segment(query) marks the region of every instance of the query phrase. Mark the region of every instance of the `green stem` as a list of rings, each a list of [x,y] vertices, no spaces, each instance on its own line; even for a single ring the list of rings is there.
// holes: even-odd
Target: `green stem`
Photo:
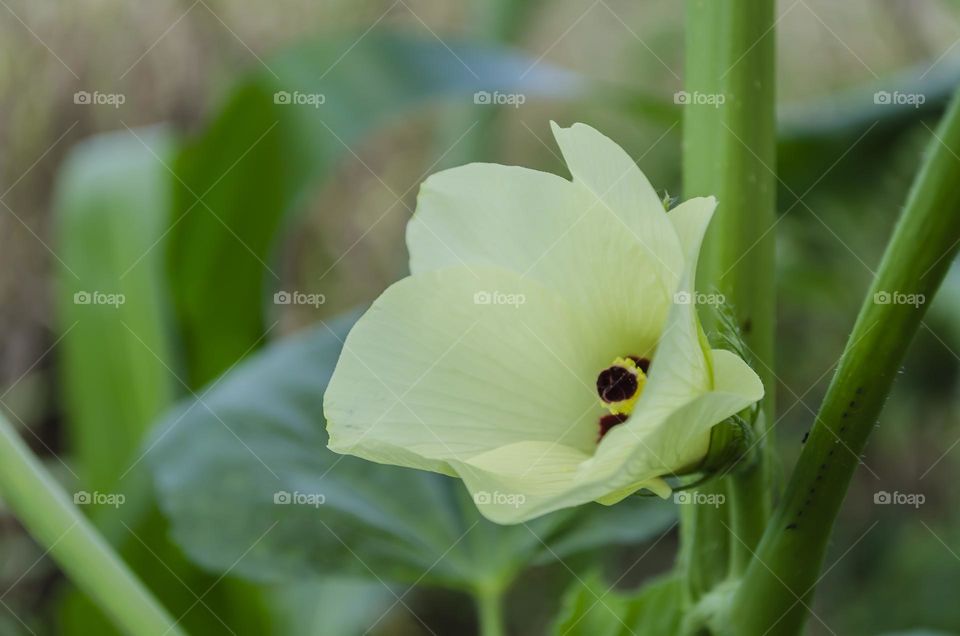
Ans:
[[[739,470],[730,477],[730,487],[731,527],[726,529],[734,536],[731,540],[731,558],[730,571],[733,576],[739,576],[747,569],[753,556],[755,547],[759,542],[770,515],[770,496],[771,485],[768,477],[769,473],[765,464],[758,462],[744,470]]]
[[[679,565],[684,574],[685,585],[684,591],[687,598],[692,604],[705,595],[728,576],[730,541],[725,525],[729,525],[728,507],[724,506],[689,504],[680,507],[680,542]],[[714,480],[697,489],[697,492],[710,497],[704,501],[716,501],[718,496],[727,497],[726,483],[722,480]]]
[[[773,0],[690,0],[687,5],[686,90],[690,98],[684,109],[684,197],[715,195],[719,203],[708,234],[703,260],[702,288],[718,288],[732,307],[748,348],[757,359],[756,369],[766,390],[760,422],[772,422],[774,400],[773,351],[775,293],[774,272],[775,176],[775,49]],[[729,570],[736,575],[745,569],[765,527],[770,505],[768,444],[762,442],[756,463],[727,479],[729,527],[725,520],[718,532],[731,533]],[[716,509],[700,507],[699,515],[718,516]],[[695,569],[701,559],[688,554],[687,561]],[[764,440],[768,431],[757,430],[757,440]],[[698,551],[695,546],[685,548],[688,553]]]
[[[502,593],[500,587],[486,587],[477,589],[474,593],[474,597],[478,612],[481,636],[504,636],[504,625]]]
[[[801,631],[822,563],[832,527],[866,441],[875,424],[909,344],[956,253],[960,230],[960,158],[960,95],[958,91],[931,142],[922,169],[915,180],[903,212],[863,306],[785,494],[734,599],[730,619],[738,634],[795,634]]]
[[[5,419],[0,415],[0,495],[37,542],[44,547],[72,581],[81,589],[126,633],[138,636],[184,636],[175,621],[159,604],[73,504],[70,497],[37,460]]]

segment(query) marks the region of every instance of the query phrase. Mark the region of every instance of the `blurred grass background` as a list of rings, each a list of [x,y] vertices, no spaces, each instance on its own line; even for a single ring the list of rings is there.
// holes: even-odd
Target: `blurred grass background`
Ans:
[[[5,0],[0,9],[0,245],[4,266],[0,279],[0,387],[4,409],[50,466],[69,481],[70,443],[64,438],[52,276],[59,264],[51,211],[53,180],[67,152],[77,142],[96,133],[168,121],[187,135],[201,131],[242,72],[260,69],[268,55],[308,36],[395,30],[428,39],[460,37],[509,43],[532,57],[614,85],[632,87],[668,100],[682,85],[683,6],[671,0],[534,2],[510,24],[498,23],[496,3],[425,0],[228,2],[215,0],[142,3],[103,0],[45,3]],[[915,344],[843,511],[814,610],[830,628],[811,619],[810,633],[867,634],[919,626],[960,631],[960,606],[952,600],[960,584],[960,524],[955,487],[960,471],[957,377],[960,366],[960,273],[950,277]],[[587,120],[627,147],[658,188],[678,192],[680,128],[665,135],[662,123],[638,121],[608,106],[530,101],[519,109],[501,108],[488,138],[464,137],[454,151],[442,155],[472,120],[449,110],[427,108],[395,122],[359,144],[309,196],[308,213],[283,246],[278,273],[288,288],[325,293],[324,317],[370,300],[406,271],[403,228],[409,211],[393,204],[397,192],[411,208],[422,173],[476,158],[562,171],[546,122]],[[862,131],[818,157],[781,155],[782,177],[778,231],[779,317],[778,358],[778,442],[786,471],[795,459],[916,169],[934,114],[925,112],[875,145],[869,132],[862,143],[871,151],[843,153]],[[921,82],[952,66],[960,54],[960,2],[931,0],[780,1],[778,94],[784,112],[815,126],[838,94],[861,87],[879,87],[899,73]],[[0,517],[0,600],[16,614],[43,617],[61,583],[58,573],[7,514]],[[873,505],[875,491],[923,493],[927,502],[918,509]],[[118,108],[74,104],[73,93],[82,90],[124,94],[127,102]],[[294,331],[315,319],[314,310],[292,307],[279,314],[278,334]],[[671,541],[664,541],[623,583],[670,564]],[[433,596],[419,605],[428,623],[446,629],[459,610],[443,612]],[[400,616],[381,633],[422,633],[423,626]],[[532,575],[538,589],[558,588],[549,572]],[[23,629],[0,609],[0,634]],[[621,555],[625,570],[641,551]]]

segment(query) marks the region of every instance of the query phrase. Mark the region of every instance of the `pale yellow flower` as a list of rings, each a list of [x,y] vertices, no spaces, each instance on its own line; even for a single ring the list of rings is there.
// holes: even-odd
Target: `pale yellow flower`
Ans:
[[[422,184],[415,214],[407,229],[411,275],[388,288],[351,330],[324,399],[332,450],[376,461],[461,477],[484,515],[499,523],[516,523],[561,508],[589,502],[614,503],[644,487],[665,497],[671,490],[663,478],[695,466],[706,454],[711,427],[761,399],[764,390],[758,377],[736,354],[708,348],[696,312],[693,279],[702,238],[716,204],[712,197],[690,199],[668,212],[640,170],[618,145],[589,126],[552,127],[573,180],[520,167],[476,163],[437,173]]]

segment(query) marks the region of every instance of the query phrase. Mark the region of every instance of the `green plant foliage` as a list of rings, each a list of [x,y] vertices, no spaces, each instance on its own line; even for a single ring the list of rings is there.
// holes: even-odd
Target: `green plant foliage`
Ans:
[[[55,207],[61,268],[57,273],[59,342],[67,429],[78,475],[77,491],[122,494],[125,503],[117,508],[93,505],[88,510],[98,528],[137,573],[144,575],[163,567],[169,576],[148,578],[148,585],[188,628],[217,634],[225,617],[245,617],[232,622],[249,626],[257,634],[257,593],[228,584],[212,592],[200,605],[196,595],[208,589],[215,580],[187,563],[166,538],[166,524],[158,514],[139,458],[144,435],[153,421],[173,403],[182,388],[176,378],[178,357],[170,331],[169,299],[164,278],[162,241],[168,227],[171,174],[166,166],[177,149],[172,135],[162,127],[113,133],[91,138],[72,150],[57,180]],[[62,634],[115,633],[109,621],[85,596],[70,588],[63,596],[58,628]]]
[[[169,175],[160,162],[173,156],[174,145],[169,132],[158,128],[131,133],[121,132],[93,138],[73,148],[57,180],[55,208],[61,266],[58,271],[58,316],[62,378],[70,440],[84,489],[110,491],[130,465],[150,423],[173,401],[175,381],[167,367],[176,365],[165,321],[167,310],[161,261],[149,255],[166,228],[169,208]]]
[[[273,595],[274,620],[272,633],[294,636],[308,634],[328,636],[345,636],[362,633],[372,627],[373,622],[397,604],[397,597],[403,591],[394,591],[376,579],[368,580],[346,577],[331,577],[317,580],[299,580],[291,584],[278,587]]]
[[[343,338],[355,315],[274,345],[238,367],[195,401],[190,401],[172,413],[156,431],[151,459],[161,504],[173,527],[173,536],[191,558],[208,569],[260,581],[280,582],[322,574],[349,573],[395,581],[429,583],[466,590],[491,585],[502,589],[527,563],[562,559],[606,543],[638,543],[665,529],[673,518],[669,505],[635,499],[618,507],[588,506],[551,515],[531,523],[512,527],[497,526],[481,518],[465,489],[449,477],[375,464],[327,451],[321,397],[338,355]]]
[[[635,592],[623,592],[606,583],[596,573],[585,579],[574,582],[564,598],[563,607],[552,632],[558,636],[655,636],[679,634],[683,617],[683,585],[679,576],[669,575],[651,581]]]
[[[459,99],[462,104],[473,104],[475,91],[522,93],[528,98],[568,98],[581,93],[584,82],[574,75],[495,47],[373,32],[358,42],[353,38],[323,38],[285,52],[239,83],[209,127],[182,150],[175,162],[176,178],[169,259],[172,290],[184,341],[191,384],[199,386],[211,380],[256,345],[264,333],[263,304],[281,286],[274,259],[278,236],[313,182],[326,175],[336,160],[351,153],[350,147],[392,118],[441,98]]]

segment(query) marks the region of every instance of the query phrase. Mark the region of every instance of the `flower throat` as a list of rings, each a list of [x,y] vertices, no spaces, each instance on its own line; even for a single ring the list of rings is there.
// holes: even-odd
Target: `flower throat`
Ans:
[[[635,356],[617,357],[611,365],[600,372],[596,382],[597,392],[603,405],[610,413],[600,418],[599,424],[598,443],[611,428],[627,420],[645,385],[650,363],[649,359]]]

